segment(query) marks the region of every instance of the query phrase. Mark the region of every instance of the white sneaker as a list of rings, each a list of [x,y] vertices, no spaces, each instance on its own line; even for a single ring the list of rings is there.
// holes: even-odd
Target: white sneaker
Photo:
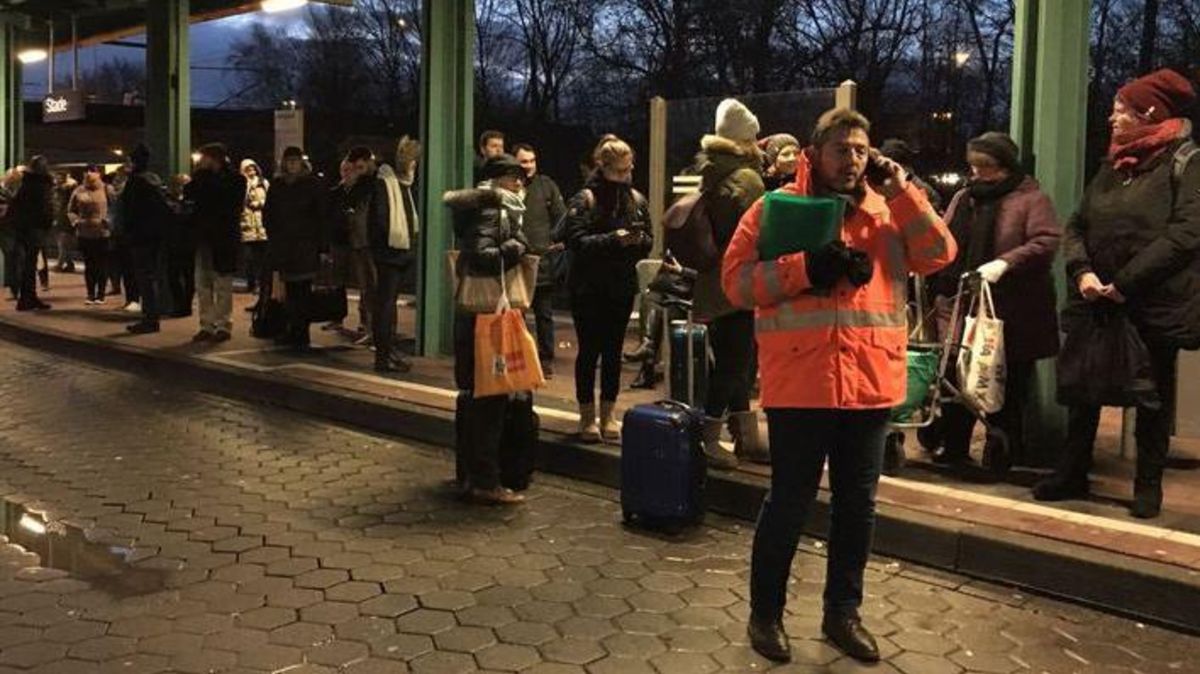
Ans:
[[[92,299],[88,299],[86,300],[85,300],[84,304],[88,306],[93,306],[99,303],[96,300]]]
[[[124,306],[123,311],[130,313],[141,313],[142,309],[139,302],[130,302]]]

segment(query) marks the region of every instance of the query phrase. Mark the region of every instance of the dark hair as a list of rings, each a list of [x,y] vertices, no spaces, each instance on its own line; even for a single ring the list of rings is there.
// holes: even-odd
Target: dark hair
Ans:
[[[812,145],[819,148],[827,142],[835,133],[847,130],[860,129],[869,135],[871,126],[868,119],[857,111],[847,108],[834,108],[822,114],[817,122],[812,135]]]
[[[348,162],[366,161],[374,160],[374,154],[367,146],[353,146],[348,152],[345,158]]]
[[[515,157],[518,153],[523,151],[528,152],[532,154],[537,154],[537,152],[533,146],[527,143],[516,143],[512,148],[512,155]]]
[[[201,147],[198,151],[200,155],[210,157],[224,164],[229,164],[228,148],[222,143],[210,143]]]
[[[491,139],[497,139],[504,141],[506,137],[503,132],[496,130],[486,130],[481,135],[479,139],[478,146],[481,149],[485,147]]]

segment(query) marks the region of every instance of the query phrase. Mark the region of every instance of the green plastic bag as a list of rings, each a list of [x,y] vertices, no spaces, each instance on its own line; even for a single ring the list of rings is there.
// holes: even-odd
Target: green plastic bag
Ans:
[[[937,379],[937,372],[940,362],[938,354],[931,351],[907,351],[907,386],[906,397],[903,403],[892,410],[891,419],[892,423],[907,423],[912,421],[916,412],[923,408],[928,399],[931,387]]]

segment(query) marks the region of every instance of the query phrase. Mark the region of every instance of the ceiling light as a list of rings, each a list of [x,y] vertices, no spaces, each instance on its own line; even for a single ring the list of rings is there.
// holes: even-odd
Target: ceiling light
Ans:
[[[24,64],[31,64],[40,62],[48,58],[48,53],[45,49],[36,48],[32,49],[27,49],[18,53],[18,59]]]
[[[261,4],[262,11],[271,13],[286,11],[302,7],[308,4],[308,0],[263,0]]]
[[[191,158],[193,163],[198,163],[202,157],[201,153],[197,151],[191,154]]]
[[[45,523],[27,513],[22,515],[19,521],[19,526],[23,529],[37,535],[44,535],[47,529]]]

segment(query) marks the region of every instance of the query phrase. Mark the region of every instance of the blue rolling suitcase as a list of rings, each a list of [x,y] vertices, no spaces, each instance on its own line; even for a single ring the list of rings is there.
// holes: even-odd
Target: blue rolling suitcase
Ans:
[[[701,443],[703,412],[688,402],[667,400],[648,404],[638,405],[627,411],[623,419],[621,465],[621,503],[625,522],[655,529],[672,530],[701,522],[705,513],[704,492],[707,466]],[[694,364],[695,340],[681,340],[688,342],[686,363]],[[694,366],[686,367],[688,384],[683,390],[694,389]],[[693,330],[689,302],[672,300],[688,310],[687,333]],[[706,349],[703,338],[699,346]]]

